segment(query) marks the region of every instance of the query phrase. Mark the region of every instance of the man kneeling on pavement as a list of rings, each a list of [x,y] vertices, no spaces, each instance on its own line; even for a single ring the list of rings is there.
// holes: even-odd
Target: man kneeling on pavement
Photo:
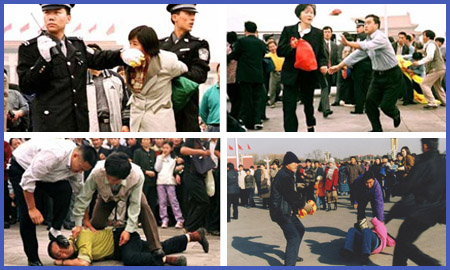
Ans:
[[[165,259],[165,251],[172,253],[187,248],[178,240],[171,241],[166,246],[161,245],[155,219],[142,191],[144,177],[142,169],[128,160],[128,156],[122,153],[113,153],[104,161],[99,161],[90,174],[80,194],[77,196],[73,211],[76,226],[72,231],[76,247],[81,248],[88,241],[87,250],[75,260],[68,261],[67,265],[87,265],[94,260],[109,258],[121,258],[114,254],[114,250],[121,251],[123,248],[123,262],[127,265],[162,265]],[[106,228],[108,217],[119,201],[127,202],[128,206],[127,210],[128,218],[126,227],[114,232],[105,230],[98,235],[97,231]],[[74,255],[73,245],[66,247],[54,245],[52,241],[49,245],[49,253],[52,258],[58,258],[62,254],[70,253]],[[187,236],[188,240],[199,241],[207,253],[210,246],[204,236],[204,230],[199,230]],[[99,194],[90,220],[87,208],[95,191]],[[141,242],[137,231],[138,217],[142,224],[147,243]],[[84,226],[89,229],[85,234],[90,233],[95,235],[80,237],[82,232],[81,227],[84,216]],[[59,253],[52,253],[52,249],[58,249]],[[184,259],[172,263],[182,264]],[[77,249],[79,254],[83,249]]]

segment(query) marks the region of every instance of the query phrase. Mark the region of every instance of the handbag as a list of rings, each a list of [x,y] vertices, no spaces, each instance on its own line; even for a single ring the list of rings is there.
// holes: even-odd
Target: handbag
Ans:
[[[210,197],[214,196],[215,192],[215,184],[213,175],[212,170],[209,170],[206,175],[205,180],[206,191],[208,196]]]
[[[318,69],[318,66],[315,54],[312,47],[309,42],[303,39],[299,39],[297,43],[296,52],[296,60],[294,66],[296,69],[300,69],[306,71],[313,71]]]
[[[173,108],[175,112],[179,112],[180,111],[186,106],[188,102],[191,97],[198,89],[199,84],[191,80],[184,77],[179,77],[172,80],[172,98]]]
[[[196,170],[198,173],[203,175],[214,168],[215,168],[216,165],[210,156],[204,156],[206,157],[198,156],[192,156],[192,161]]]

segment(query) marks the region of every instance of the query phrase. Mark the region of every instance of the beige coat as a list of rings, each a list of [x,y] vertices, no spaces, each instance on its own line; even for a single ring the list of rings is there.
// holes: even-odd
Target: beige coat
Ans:
[[[178,57],[174,53],[161,50],[159,54],[151,59],[144,85],[142,91],[138,94],[134,92],[129,101],[130,106],[130,128],[131,132],[176,132],[175,119],[172,104],[172,79],[179,76],[188,71],[187,66],[176,58]]]

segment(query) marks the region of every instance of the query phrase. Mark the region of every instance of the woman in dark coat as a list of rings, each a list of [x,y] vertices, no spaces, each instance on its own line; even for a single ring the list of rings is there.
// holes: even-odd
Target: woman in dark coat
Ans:
[[[316,86],[321,71],[324,75],[327,71],[327,60],[325,54],[323,34],[321,30],[312,26],[311,24],[316,14],[316,5],[310,4],[299,4],[295,10],[295,15],[299,18],[300,22],[294,25],[285,27],[281,35],[277,52],[278,56],[285,57],[281,75],[281,81],[284,86],[283,99],[284,125],[285,132],[298,132],[298,120],[296,114],[296,109],[298,98],[300,98],[304,106],[304,111],[308,128],[308,132],[314,132],[314,127],[316,123],[314,116],[314,111],[313,102],[315,85]],[[299,39],[303,39],[309,43],[313,49],[319,69],[311,71],[303,71],[294,67],[296,59],[296,44]]]
[[[238,213],[239,195],[240,189],[238,183],[238,175],[232,163],[228,163],[227,166],[227,222],[230,222],[230,215],[231,210],[230,208],[232,204],[233,206],[233,219],[237,219],[238,217]]]

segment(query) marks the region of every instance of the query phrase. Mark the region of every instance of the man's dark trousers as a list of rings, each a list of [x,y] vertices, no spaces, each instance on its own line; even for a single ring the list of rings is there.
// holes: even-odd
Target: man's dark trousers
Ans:
[[[399,67],[398,66],[383,72],[374,71],[374,75],[370,85],[368,95],[367,93],[366,108],[366,113],[372,125],[373,131],[382,131],[379,108],[388,116],[393,119],[396,119],[400,117],[400,111],[396,105],[398,98],[402,96],[405,90],[403,75]]]
[[[264,93],[265,91],[262,83],[253,83],[241,82],[239,85],[241,106],[240,107],[240,118],[244,123],[247,128],[253,129],[255,124],[261,124],[261,103],[263,99]]]
[[[23,190],[20,184],[22,176],[25,171],[14,159],[12,159],[9,174],[10,178],[16,197],[16,201],[18,205],[19,213],[20,232],[25,252],[29,261],[39,261],[38,248],[38,243],[36,233],[36,226],[32,221],[29,216],[27,204],[25,200]],[[56,230],[60,230],[63,224],[64,220],[68,213],[72,194],[72,188],[68,180],[62,180],[54,183],[46,182],[36,182],[36,187],[34,193],[36,196],[41,193],[45,193],[54,200],[53,209],[53,218],[51,226]]]
[[[372,73],[369,62],[369,66],[367,63],[358,63],[353,70],[352,76],[353,82],[353,86],[355,101],[355,112],[362,113],[364,112],[365,102],[366,104],[366,98],[372,77]]]
[[[303,224],[299,220],[296,216],[292,215],[287,222],[277,222],[283,231],[285,237],[287,241],[286,249],[285,254],[285,266],[295,266],[297,261],[300,246],[303,236],[305,232],[305,228]]]
[[[416,247],[413,242],[417,240],[421,234],[436,224],[436,222],[429,219],[425,222],[416,218],[407,218],[400,226],[396,240],[396,245],[394,251],[393,266],[406,266],[408,258],[420,266],[440,266],[439,262],[435,259],[425,254]]]

